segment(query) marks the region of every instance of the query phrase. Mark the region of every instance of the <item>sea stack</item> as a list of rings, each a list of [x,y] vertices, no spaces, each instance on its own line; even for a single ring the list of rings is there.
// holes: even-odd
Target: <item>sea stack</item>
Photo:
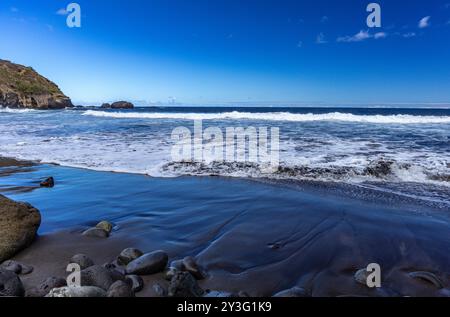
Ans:
[[[56,84],[37,73],[33,68],[24,66],[0,59],[0,106],[12,108],[24,108],[44,110],[53,109],[61,109],[74,107],[69,97],[65,96]]]

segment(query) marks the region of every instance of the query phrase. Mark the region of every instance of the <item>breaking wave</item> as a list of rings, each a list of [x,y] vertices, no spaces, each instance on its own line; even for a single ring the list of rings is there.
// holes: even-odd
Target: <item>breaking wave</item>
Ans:
[[[365,123],[386,124],[437,124],[450,123],[450,116],[425,116],[403,115],[358,115],[347,113],[336,112],[323,114],[315,114],[311,113],[305,114],[298,114],[286,112],[256,113],[232,111],[234,112],[212,113],[168,113],[116,112],[89,110],[83,113],[84,116],[89,116],[113,118],[124,119],[164,119],[187,120],[248,120],[271,121],[303,122],[324,121],[332,121]]]

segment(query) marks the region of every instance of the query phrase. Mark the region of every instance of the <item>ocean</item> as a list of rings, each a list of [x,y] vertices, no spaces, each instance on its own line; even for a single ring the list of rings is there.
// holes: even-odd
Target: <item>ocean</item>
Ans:
[[[360,108],[236,107],[141,107],[131,110],[106,110],[95,108],[44,112],[33,110],[22,110],[0,109],[0,156],[103,171],[143,174],[155,177],[204,176],[216,176],[260,179],[289,182],[309,181],[349,183],[418,198],[447,206],[449,202],[450,166],[450,109],[404,108]],[[185,127],[193,131],[194,120],[202,120],[203,128],[218,127],[224,131],[228,127],[278,127],[280,136],[279,168],[270,173],[262,172],[258,164],[241,164],[237,162],[173,162],[171,153],[174,143],[170,135],[176,127]]]

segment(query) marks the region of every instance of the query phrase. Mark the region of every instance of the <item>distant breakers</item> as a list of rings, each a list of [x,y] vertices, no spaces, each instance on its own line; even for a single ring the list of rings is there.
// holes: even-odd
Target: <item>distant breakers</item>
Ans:
[[[175,143],[172,148],[171,154],[173,162],[188,163],[200,163],[209,164],[218,162],[239,163],[248,163],[256,165],[262,173],[272,173],[278,169],[280,161],[279,154],[280,143],[279,128],[275,127],[270,128],[270,136],[268,127],[227,127],[224,132],[218,127],[209,127],[203,130],[203,122],[200,120],[194,120],[194,133],[192,134],[190,129],[186,127],[177,127],[172,132],[171,138]]]

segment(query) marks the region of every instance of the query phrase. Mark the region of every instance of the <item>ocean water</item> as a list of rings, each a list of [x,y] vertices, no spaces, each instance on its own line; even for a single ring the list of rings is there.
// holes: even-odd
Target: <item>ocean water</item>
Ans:
[[[0,156],[3,156],[95,170],[144,174],[155,177],[204,176],[222,176],[294,182],[310,181],[347,183],[448,205],[450,200],[450,109],[360,108],[302,108],[236,107],[144,107],[131,110],[105,110],[94,108],[55,111],[15,110],[0,108]],[[172,161],[171,152],[174,142],[170,137],[174,128],[182,126],[194,130],[194,120],[202,120],[203,128],[218,127],[224,131],[228,127],[278,127],[280,131],[280,168],[270,173],[264,172],[258,164],[237,162],[181,163]]]

